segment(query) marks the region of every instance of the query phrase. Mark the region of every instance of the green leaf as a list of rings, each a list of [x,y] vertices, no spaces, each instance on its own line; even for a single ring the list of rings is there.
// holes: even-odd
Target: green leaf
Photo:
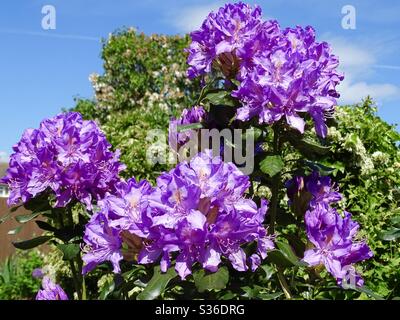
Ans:
[[[328,175],[332,174],[335,170],[335,168],[328,167],[322,164],[306,160],[302,160],[303,163],[309,168],[314,171],[318,171],[321,175]]]
[[[40,211],[38,212],[31,213],[29,214],[16,216],[15,219],[20,223],[25,223],[30,221],[40,215],[46,212],[47,211]]]
[[[377,300],[385,300],[385,299],[365,286],[361,287],[350,287],[350,289],[352,289],[362,293],[364,293],[373,298]]]
[[[78,244],[74,244],[70,243],[72,244],[61,244],[57,245],[58,249],[63,253],[63,259],[64,261],[68,261],[73,259],[79,254],[80,250],[80,248]]]
[[[277,249],[273,250],[269,252],[267,257],[268,261],[269,261],[279,266],[284,267],[298,266],[300,267],[307,266],[307,264],[299,259],[289,244],[283,242],[277,241],[276,240]]]
[[[298,262],[299,258],[297,257],[289,244],[283,242],[277,241],[276,240],[276,244],[278,248],[288,260],[292,262],[294,265]]]
[[[1,224],[11,218],[12,214],[13,213],[23,206],[24,205],[16,205],[18,206],[13,206],[9,211],[9,212],[4,215],[0,218],[0,224]]]
[[[207,93],[207,94],[204,99],[208,100],[210,104],[217,105],[221,105],[233,107],[238,105],[238,101],[234,98],[231,96],[230,92],[228,92],[224,90],[219,90],[221,91]]]
[[[48,223],[40,220],[39,220],[35,221],[35,222],[39,228],[46,231],[50,231],[53,232],[58,231],[58,229],[52,226]]]
[[[23,226],[21,225],[17,227],[16,228],[9,231],[8,232],[9,235],[13,235],[17,234],[21,231]]]
[[[243,287],[240,288],[245,292],[242,296],[251,299],[252,299],[272,300],[277,298],[283,294],[282,292],[278,292],[270,294],[269,293],[261,292],[266,289],[262,287],[257,285],[252,286],[254,287],[247,286]]]
[[[249,139],[250,138],[254,139],[254,141],[256,141],[261,137],[263,133],[261,129],[255,127],[251,127],[247,130],[245,130],[245,131],[242,135],[242,139],[245,140]]]
[[[264,293],[266,294],[262,293],[257,296],[263,300],[274,300],[278,298],[283,295],[283,292],[277,292],[275,293],[270,294]]]
[[[400,236],[400,229],[398,228],[393,228],[393,229],[385,231],[380,233],[380,238],[383,240],[388,241],[392,241],[398,239]]]
[[[24,250],[31,249],[36,247],[47,242],[49,240],[53,238],[52,236],[40,236],[32,239],[19,242],[13,242],[11,243],[15,246],[13,247]]]
[[[115,287],[115,281],[113,280],[109,282],[103,287],[103,288],[100,294],[99,299],[100,300],[105,300],[108,296],[108,295],[114,291]]]
[[[206,273],[204,269],[199,270],[198,272],[194,273],[194,277],[195,285],[199,292],[201,293],[207,290],[220,290],[225,288],[229,280],[229,270],[225,267],[221,267],[217,272],[211,273]]]
[[[400,216],[396,216],[392,218],[391,219],[391,224],[396,227],[400,227]],[[392,212],[392,214],[395,213],[399,213],[398,210],[396,210]]]
[[[330,151],[330,147],[323,146],[316,142],[303,137],[301,133],[296,130],[292,130],[288,132],[287,133],[286,138],[300,153],[307,157],[311,155],[319,155],[317,156],[325,155]]]
[[[200,123],[191,123],[193,124],[181,125],[177,126],[177,130],[178,132],[182,132],[195,129],[199,129],[203,128],[203,125]]]
[[[265,279],[268,280],[269,280],[276,271],[274,267],[270,265],[261,265],[262,270],[264,271],[266,276]]]
[[[284,162],[280,156],[267,156],[265,159],[260,162],[260,167],[261,171],[267,174],[271,177],[275,176],[277,174],[282,170],[284,166]]]
[[[169,268],[166,273],[162,273],[159,266],[154,268],[154,275],[148,283],[143,291],[137,296],[137,300],[153,300],[160,296],[164,291],[171,280],[177,276],[176,272],[175,272],[174,268]]]

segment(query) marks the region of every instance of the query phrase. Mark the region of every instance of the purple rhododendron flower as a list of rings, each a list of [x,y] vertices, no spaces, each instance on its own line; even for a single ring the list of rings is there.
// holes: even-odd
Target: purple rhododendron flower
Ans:
[[[10,196],[7,204],[11,206],[21,202],[25,203],[41,193],[52,191],[56,196],[56,206],[61,207],[72,201],[79,201],[86,205],[88,209],[92,210],[92,202],[102,199],[107,192],[112,192],[115,184],[119,181],[118,173],[125,167],[118,161],[120,152],[112,153],[111,146],[107,141],[105,136],[94,121],[85,121],[79,113],[72,112],[61,114],[53,118],[42,121],[38,129],[29,129],[25,131],[20,141],[13,148],[14,152],[11,156],[7,174],[1,181],[10,187]]]
[[[361,286],[364,282],[357,274],[357,278],[349,279],[354,274],[349,274],[349,267],[354,270],[353,264],[360,261],[371,258],[373,254],[365,241],[353,241],[360,225],[351,219],[351,214],[346,212],[344,218],[332,208],[327,209],[321,205],[315,209],[307,212],[305,218],[308,238],[313,243],[315,247],[306,251],[303,260],[311,266],[316,266],[324,263],[326,268],[337,280],[339,284],[350,281],[355,285]]]
[[[134,180],[118,184],[116,194],[109,195],[99,202],[100,212],[93,217],[87,226],[84,239],[87,246],[86,253],[83,257],[85,264],[84,272],[88,272],[95,266],[105,261],[111,261],[114,266],[114,272],[119,272],[119,261],[125,258],[123,244],[133,247],[139,263],[146,264],[159,262],[163,273],[171,266],[171,254],[177,254],[175,268],[182,279],[189,275],[194,264],[198,263],[211,272],[217,271],[223,257],[229,260],[234,268],[240,271],[247,271],[249,264],[253,272],[258,266],[260,261],[266,257],[268,251],[274,249],[274,244],[263,223],[267,210],[267,201],[263,200],[260,208],[250,199],[245,198],[244,194],[249,186],[249,178],[241,173],[232,163],[224,163],[220,157],[213,157],[211,151],[200,153],[189,162],[180,163],[172,170],[161,175],[157,180],[157,187],[152,189],[146,180],[138,183]],[[248,260],[242,246],[253,241],[257,242],[257,251]]]
[[[44,276],[43,272],[41,268],[35,268],[32,272],[32,277],[39,279],[43,278]]]
[[[42,281],[42,290],[39,290],[36,296],[36,300],[68,300],[68,297],[64,291],[59,285],[52,282],[49,277],[44,277]]]
[[[233,4],[227,4],[215,12],[211,12],[203,23],[200,29],[191,33],[192,42],[187,50],[189,54],[188,59],[189,68],[187,73],[189,78],[193,78],[203,74],[211,72],[213,64],[218,64],[225,74],[230,74],[237,66],[237,55],[240,55],[241,49],[257,34],[262,22],[261,19],[261,8],[257,6],[253,8],[246,4],[241,2]]]
[[[303,260],[310,266],[324,265],[328,272],[332,274],[340,285],[350,284],[359,286],[363,286],[363,280],[357,273],[354,266],[355,263],[371,258],[373,254],[365,241],[360,241],[356,240],[359,224],[351,219],[351,214],[344,211],[344,217],[335,209],[331,205],[339,201],[342,197],[337,187],[333,187],[330,177],[320,176],[317,172],[313,172],[309,177],[296,177],[287,183],[289,197],[292,202],[296,193],[301,197],[305,197],[308,202],[308,210],[305,215],[306,232],[309,240],[315,247],[305,251]],[[307,197],[308,193],[312,197]]]
[[[149,183],[145,180],[138,183],[135,179],[131,179],[126,182],[121,182],[116,185],[116,191],[114,195],[109,194],[102,200],[98,204],[100,211],[94,215],[86,226],[85,233],[83,238],[85,243],[83,259],[85,263],[83,270],[84,275],[94,269],[97,265],[107,261],[111,262],[115,273],[120,272],[119,262],[123,259],[122,249],[123,237],[125,231],[129,233],[135,234],[139,237],[144,237],[148,234],[145,215],[148,208],[146,196],[152,193],[153,189]],[[136,250],[140,249],[141,245],[141,241],[134,240],[134,245]]]
[[[109,223],[108,217],[101,212],[94,214],[91,218],[85,229],[85,233],[83,239],[86,245],[83,249],[85,253],[82,257],[84,264],[82,273],[85,274],[94,269],[97,265],[106,261],[110,261],[113,267],[113,271],[116,273],[120,272],[120,268],[119,263],[123,258],[121,251],[122,241],[119,234],[121,230],[111,227]]]

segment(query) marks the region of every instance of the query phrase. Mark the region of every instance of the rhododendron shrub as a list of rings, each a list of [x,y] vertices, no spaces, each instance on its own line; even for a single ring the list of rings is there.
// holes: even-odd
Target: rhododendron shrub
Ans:
[[[323,288],[334,283],[336,289],[371,293],[365,286],[359,263],[374,256],[367,240],[361,237],[360,226],[346,210],[345,200],[329,176],[332,170],[317,161],[329,150],[327,138],[328,122],[334,120],[337,93],[336,87],[344,78],[337,70],[339,62],[328,43],[317,41],[313,27],[282,28],[275,20],[264,21],[260,7],[239,3],[226,5],[208,15],[200,28],[190,34],[192,41],[187,49],[188,79],[200,78],[202,86],[195,104],[184,109],[180,117],[172,118],[169,127],[169,144],[173,153],[179,153],[181,148],[197,139],[202,129],[250,130],[254,135],[255,168],[249,176],[244,174],[238,161],[225,159],[226,144],[217,150],[196,146],[196,153],[159,174],[155,184],[134,178],[124,179],[119,175],[125,166],[119,162],[119,151],[114,151],[95,122],[83,120],[79,113],[65,113],[42,122],[39,129],[27,130],[14,149],[7,175],[2,179],[11,189],[10,205],[22,205],[33,211],[29,217],[19,218],[20,222],[28,221],[42,215],[48,219],[37,223],[47,234],[31,240],[15,243],[16,247],[26,249],[48,242],[56,245],[69,265],[77,299],[114,297],[144,299],[194,297],[221,299],[238,298],[257,298],[261,299],[302,297],[313,298]],[[67,299],[67,293],[46,276],[36,299]],[[113,276],[102,292],[88,293],[86,279],[96,272]],[[288,160],[284,148],[290,148],[296,156]],[[260,193],[260,184],[270,192]]]

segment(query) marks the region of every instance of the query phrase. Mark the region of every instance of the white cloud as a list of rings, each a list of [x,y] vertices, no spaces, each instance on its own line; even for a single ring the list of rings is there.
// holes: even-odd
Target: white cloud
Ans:
[[[212,3],[208,3],[208,4],[186,7],[176,10],[176,8],[168,14],[168,20],[172,21],[175,26],[179,32],[187,33],[199,28],[207,16],[210,12],[218,9],[221,5],[221,3],[216,2]]]
[[[327,41],[332,45],[334,54],[339,57],[340,65],[340,70],[345,74],[345,80],[339,85],[338,90],[341,95],[339,102],[345,104],[355,103],[359,102],[368,95],[377,101],[387,100],[400,97],[400,88],[394,84],[388,83],[375,83],[368,80],[374,73],[374,68],[390,68],[397,69],[397,67],[377,64],[378,59],[377,52],[371,51],[371,44],[351,42],[342,38],[332,38]]]
[[[341,93],[340,102],[346,104],[358,103],[364,98],[369,95],[376,100],[387,100],[395,98],[400,96],[400,88],[392,84],[386,83],[382,84],[378,84],[374,83],[369,84],[363,81],[352,82],[345,79],[340,85],[337,90]]]
[[[4,162],[8,162],[9,161],[9,157],[7,153],[3,151],[0,151],[0,163]]]
[[[347,68],[361,67],[366,65],[370,65],[375,63],[375,58],[372,52],[368,49],[360,45],[356,45],[353,43],[349,43],[348,41],[341,38],[334,38],[329,40],[329,43],[332,45],[335,55],[339,56],[340,62],[342,67]]]

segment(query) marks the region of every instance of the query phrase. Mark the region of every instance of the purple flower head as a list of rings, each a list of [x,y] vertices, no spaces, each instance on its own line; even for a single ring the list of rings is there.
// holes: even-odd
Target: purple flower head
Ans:
[[[42,279],[44,276],[43,272],[41,268],[35,268],[32,272],[32,276],[33,278]]]
[[[188,59],[189,68],[187,73],[190,78],[194,78],[200,75],[211,72],[213,66],[217,66],[226,76],[234,76],[238,70],[240,58],[241,50],[248,42],[252,40],[259,30],[261,23],[261,8],[257,6],[253,8],[246,4],[239,2],[240,3],[227,4],[215,12],[211,12],[203,23],[200,29],[191,33],[192,42],[187,50],[189,54]]]
[[[94,215],[86,226],[84,238],[86,254],[82,257],[85,263],[84,269],[84,273],[90,272],[95,266],[106,261],[110,261],[116,273],[120,272],[119,262],[124,258],[134,259],[142,246],[141,238],[146,237],[149,231],[148,224],[152,221],[147,217],[148,203],[147,196],[153,193],[153,189],[149,183],[145,180],[138,183],[135,179],[131,179],[126,182],[122,181],[116,185],[116,191],[114,195],[109,194],[102,200],[98,203],[100,211]],[[122,250],[123,242],[128,246],[128,250]]]
[[[327,176],[320,176],[318,172],[314,171],[306,180],[306,188],[308,192],[312,194],[312,199],[310,203],[310,207],[314,207],[318,204],[328,205],[332,203],[336,203],[342,199],[342,195],[338,192],[338,188],[332,183],[331,179]]]
[[[289,198],[289,205],[301,207],[301,213],[304,214],[309,207],[314,208],[319,205],[328,206],[341,200],[343,196],[339,193],[337,185],[332,183],[331,178],[327,176],[321,176],[316,170],[312,174],[306,177],[296,176],[292,179],[286,182],[287,194]]]
[[[351,215],[347,212],[344,218],[332,208],[327,209],[326,207],[320,206],[315,209],[307,212],[305,218],[308,237],[315,247],[306,251],[303,260],[311,266],[316,266],[321,264],[325,265],[326,269],[336,278],[339,284],[348,277],[349,268],[353,268],[353,264],[372,257],[372,252],[368,246],[364,241],[355,241],[354,238],[358,229],[358,224],[351,219]],[[354,283],[361,283],[358,274]]]
[[[122,245],[122,241],[120,235],[120,230],[117,229],[110,226],[109,219],[101,212],[94,214],[91,218],[85,229],[85,233],[83,239],[85,243],[83,250],[85,253],[82,257],[84,264],[82,273],[85,274],[94,269],[97,265],[107,261],[110,261],[113,267],[113,271],[116,273],[120,273],[120,262],[123,258],[121,251]]]
[[[139,256],[139,263],[153,263],[161,259],[160,264],[164,271],[170,264],[170,254],[177,251],[176,270],[183,280],[191,271],[192,265],[197,262],[211,272],[217,271],[223,257],[228,258],[235,270],[244,271],[248,269],[246,255],[241,246],[254,241],[258,243],[257,255],[261,258],[265,258],[268,250],[273,249],[273,242],[262,224],[267,210],[267,202],[263,201],[260,210],[252,200],[244,198],[244,194],[249,185],[248,178],[241,173],[232,163],[224,163],[220,157],[213,157],[211,151],[207,149],[206,153],[200,153],[189,162],[180,163],[175,169],[160,176],[157,182],[158,186],[153,194],[148,197],[153,222],[144,247]],[[249,262],[254,271],[256,259],[254,255]]]
[[[242,65],[239,88],[232,94],[243,102],[243,107],[238,109],[237,116],[238,120],[246,121],[257,116],[260,123],[272,124],[282,119],[290,126],[303,133],[305,124],[302,114],[309,113],[315,123],[315,128],[318,135],[325,137],[327,130],[324,119],[332,115],[336,102],[335,98],[339,96],[334,87],[344,78],[335,71],[338,64],[338,59],[330,53],[330,48],[328,44],[315,42],[315,33],[312,27],[288,29],[277,31],[280,27],[274,22],[262,25],[269,31],[260,32],[259,36],[263,36],[266,40],[258,42],[257,50],[251,50],[252,63]]]
[[[194,136],[198,134],[196,130],[188,129],[181,131],[179,127],[181,126],[199,123],[205,122],[206,118],[206,112],[202,106],[195,106],[190,109],[183,109],[180,119],[171,119],[169,125],[169,145],[176,153],[180,147],[190,141]]]
[[[268,205],[267,201],[263,200],[260,208],[250,199],[243,197],[249,185],[248,177],[244,175],[231,163],[224,163],[220,157],[213,157],[211,150],[199,154],[190,161],[181,163],[175,168],[161,175],[157,180],[157,187],[153,189],[147,182],[138,183],[133,179],[125,183],[116,184],[116,194],[106,196],[99,204],[100,212],[96,213],[86,227],[84,239],[86,245],[83,259],[85,263],[84,272],[90,272],[96,265],[110,260],[114,267],[114,272],[120,272],[119,263],[125,257],[123,244],[131,244],[138,254],[137,261],[142,264],[159,263],[164,273],[171,265],[172,256],[176,256],[175,269],[183,280],[191,272],[193,264],[198,263],[211,272],[216,272],[224,257],[228,259],[234,268],[240,271],[248,270],[248,263],[254,272],[260,262],[274,246],[272,239],[263,225]],[[252,242],[258,243],[256,251],[249,260],[242,247]]]
[[[363,284],[363,279],[355,272],[354,264],[372,257],[372,252],[365,241],[360,241],[356,240],[359,224],[351,219],[351,213],[345,212],[343,216],[330,206],[341,199],[341,194],[332,185],[330,177],[319,176],[318,172],[313,172],[310,176],[304,177],[296,177],[287,183],[288,193],[291,204],[297,204],[302,197],[306,200],[304,207],[309,208],[305,215],[305,223],[307,236],[314,248],[305,251],[303,260],[310,266],[315,266],[324,265],[329,273],[335,277],[339,285],[353,284],[359,286]]]
[[[115,184],[119,181],[118,173],[125,167],[119,162],[119,152],[113,153],[110,146],[105,137],[94,121],[84,121],[79,113],[71,112],[61,114],[53,118],[45,120],[41,123],[39,129],[29,129],[25,131],[20,141],[13,147],[14,152],[11,156],[7,174],[1,181],[9,185],[10,191],[9,206],[22,202],[24,203],[44,192],[53,192],[56,196],[56,206],[64,206],[73,201],[79,201],[85,204],[88,208],[92,210],[92,202],[102,199],[107,192],[112,192]]]
[[[48,277],[44,277],[42,281],[42,290],[39,290],[36,296],[36,300],[68,300],[68,298],[66,294],[62,288],[57,284],[53,283]]]

